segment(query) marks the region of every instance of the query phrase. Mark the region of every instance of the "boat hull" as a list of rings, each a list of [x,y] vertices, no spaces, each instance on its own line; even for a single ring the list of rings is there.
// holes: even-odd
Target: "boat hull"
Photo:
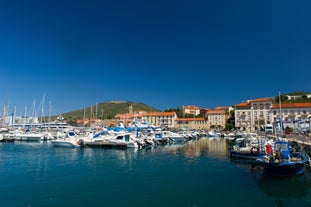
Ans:
[[[1,142],[8,142],[13,143],[15,140],[15,138],[2,138],[0,141]]]
[[[15,140],[20,141],[36,142],[40,142],[43,138],[43,135],[42,134],[30,133],[28,134],[16,134],[15,139]]]
[[[105,141],[102,141],[98,142],[89,142],[85,143],[86,146],[92,148],[110,148],[123,149],[127,149],[127,145],[126,143],[110,142]]]
[[[50,142],[54,145],[52,146],[59,147],[73,148],[77,148],[81,147],[80,145],[75,143],[63,141],[59,141],[55,140]]]
[[[273,163],[268,163],[262,162],[263,166],[266,172],[279,176],[289,176],[303,174],[305,169],[305,163],[279,163],[281,164]]]
[[[41,137],[35,136],[25,136],[21,135],[23,136],[18,136],[14,139],[20,141],[24,141],[37,142],[41,141],[42,137],[40,136]]]
[[[231,149],[230,152],[230,158],[233,159],[238,159],[245,160],[256,161],[259,157],[260,156],[262,155],[258,153],[242,152],[238,152]]]

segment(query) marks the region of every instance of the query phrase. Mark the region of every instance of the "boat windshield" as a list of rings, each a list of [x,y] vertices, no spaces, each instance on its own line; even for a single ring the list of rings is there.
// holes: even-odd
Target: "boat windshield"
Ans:
[[[277,143],[275,146],[275,150],[280,151],[288,151],[288,147],[287,143]]]

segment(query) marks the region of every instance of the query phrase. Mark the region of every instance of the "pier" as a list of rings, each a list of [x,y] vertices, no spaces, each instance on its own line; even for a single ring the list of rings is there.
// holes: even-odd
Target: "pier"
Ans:
[[[311,148],[311,136],[304,135],[298,134],[300,135],[296,135],[290,134],[292,135],[284,135],[284,139],[285,138],[289,141],[294,141],[300,144],[310,146]],[[267,135],[267,137],[271,138],[275,138],[280,137],[282,136],[271,135]]]
[[[286,138],[290,141],[295,141],[300,144],[310,146],[311,148],[311,138],[310,136],[302,135],[286,135]]]

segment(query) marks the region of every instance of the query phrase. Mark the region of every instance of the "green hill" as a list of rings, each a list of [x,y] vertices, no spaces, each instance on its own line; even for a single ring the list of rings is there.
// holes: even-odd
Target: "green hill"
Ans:
[[[303,92],[298,91],[289,93],[286,94],[276,95],[274,99],[275,101],[275,103],[279,103],[279,99],[281,98],[281,103],[300,103],[311,102],[311,98],[308,98],[307,95],[310,94],[311,94],[310,92]],[[287,95],[290,96],[301,96],[294,99],[288,99]]]
[[[133,111],[144,111],[148,112],[159,111],[161,111],[153,107],[151,107],[143,103],[138,103],[122,101],[113,101],[109,102],[106,102],[95,105],[85,108],[61,114],[68,123],[75,123],[77,119],[83,119],[83,117],[87,118],[112,119],[116,114],[123,113],[128,113],[129,106],[132,105]]]

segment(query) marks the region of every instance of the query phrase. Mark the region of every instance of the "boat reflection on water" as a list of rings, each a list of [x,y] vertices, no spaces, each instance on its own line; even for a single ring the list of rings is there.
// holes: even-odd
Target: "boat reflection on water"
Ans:
[[[258,180],[258,186],[261,191],[268,196],[275,199],[278,199],[278,202],[282,202],[282,199],[300,199],[306,197],[311,187],[311,175],[309,174],[305,174],[293,177],[285,177],[279,178],[281,177],[275,178],[277,177],[267,174],[263,173],[261,177]]]
[[[191,141],[185,144],[176,144],[168,145],[164,147],[158,148],[155,150],[158,152],[173,154],[182,154],[184,157],[189,158],[197,158],[203,156],[210,158],[212,158],[224,160],[228,160],[228,156],[227,147],[226,141],[223,139],[218,139],[202,138],[200,139],[195,141]]]

